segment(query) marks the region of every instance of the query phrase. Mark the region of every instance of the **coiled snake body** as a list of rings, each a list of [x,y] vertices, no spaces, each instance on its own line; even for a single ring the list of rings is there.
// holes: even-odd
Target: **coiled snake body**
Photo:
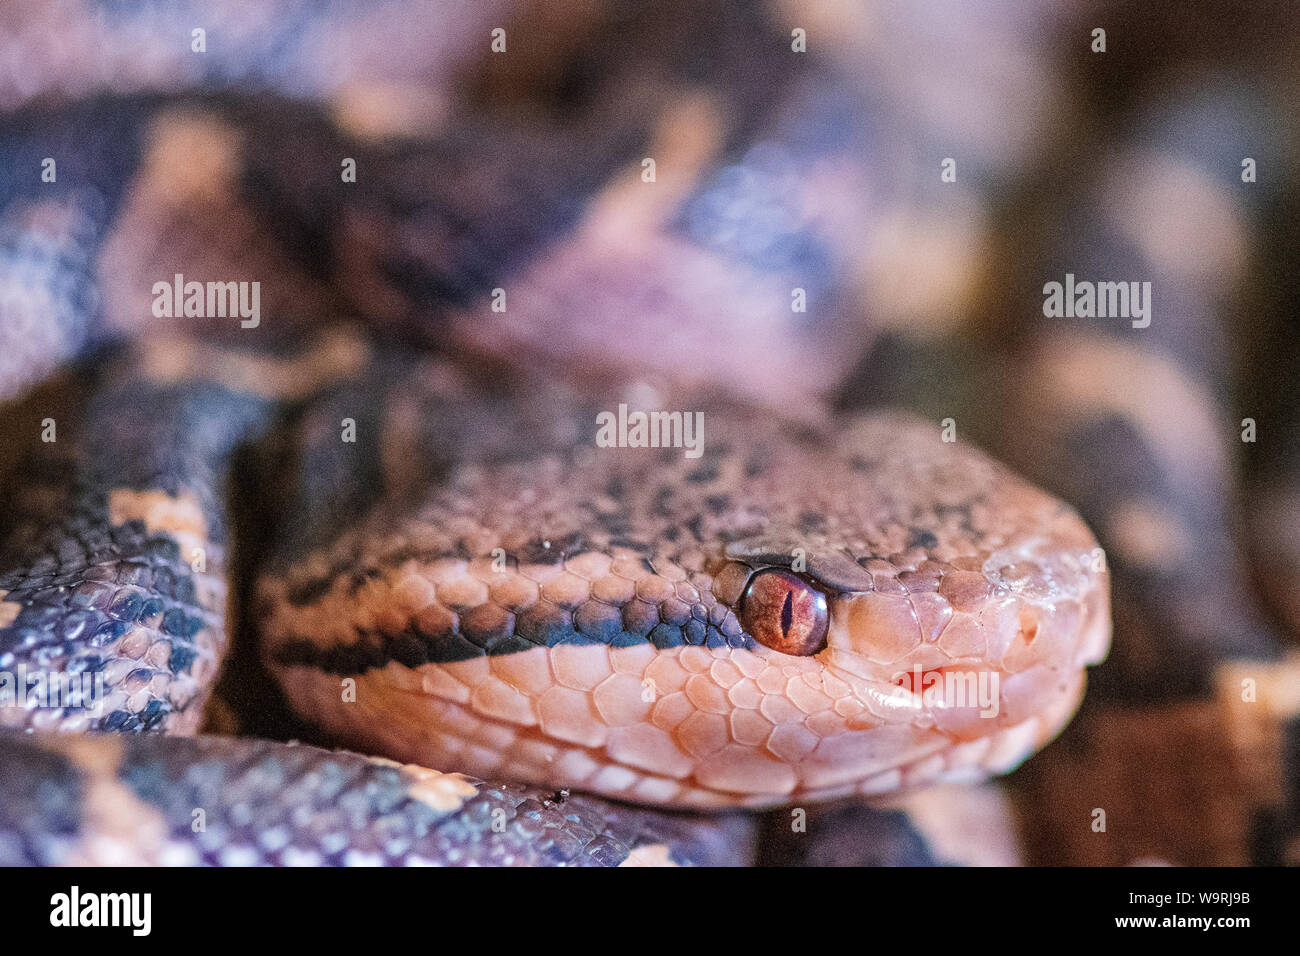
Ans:
[[[103,692],[95,707],[53,700],[0,708],[6,801],[0,817],[3,862],[709,862],[723,858],[729,816],[711,820],[648,809],[759,807],[978,779],[1014,767],[1065,725],[1109,639],[1108,577],[1095,539],[1071,509],[930,423],[891,413],[831,415],[825,408],[863,335],[850,279],[863,253],[855,224],[870,216],[868,117],[821,64],[796,58],[763,16],[703,7],[584,23],[550,68],[521,82],[489,54],[476,85],[450,86],[442,59],[419,77],[444,92],[449,119],[389,95],[379,111],[346,83],[320,90],[313,75],[272,75],[273,85],[333,102],[335,113],[273,99],[118,97],[87,112],[25,105],[9,128],[1,230],[11,391],[63,360],[86,354],[57,400],[40,390],[13,407],[14,432],[47,437],[11,466],[0,592],[0,671],[79,678]],[[158,315],[156,285],[260,280],[260,316]],[[190,735],[232,709],[252,725],[276,706],[250,672],[272,675],[291,720],[318,739],[371,757],[253,739]],[[600,421],[630,410],[671,412],[662,443],[623,434],[622,448],[596,441]],[[445,20],[458,64],[488,41],[482,12]],[[506,32],[521,51],[543,47],[545,21],[525,18]],[[58,153],[58,184],[43,188],[40,157]],[[357,32],[332,10],[315,27]],[[232,629],[252,636],[227,660]],[[199,835],[189,825],[196,807],[211,821]],[[971,698],[926,692],[960,685]],[[209,699],[224,662],[219,707]]]

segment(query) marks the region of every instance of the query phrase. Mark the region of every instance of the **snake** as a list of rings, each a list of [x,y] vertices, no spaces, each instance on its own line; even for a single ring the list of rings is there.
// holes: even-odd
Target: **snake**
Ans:
[[[0,863],[661,865],[745,862],[760,809],[860,802],[985,778],[1016,768],[1067,724],[1111,638],[1109,572],[1099,542],[1073,508],[932,421],[902,411],[843,408],[839,390],[874,335],[856,279],[871,255],[861,227],[879,218],[878,109],[832,59],[794,51],[780,11],[758,4],[676,4],[652,11],[619,4],[285,4],[266,18],[239,5],[142,4],[126,11],[84,0],[59,11],[63,47],[49,46],[43,4],[11,4],[0,24],[9,34],[0,251],[8,457],[0,575],[0,670],[24,684],[0,712]],[[208,308],[212,295],[257,280],[258,312]]]

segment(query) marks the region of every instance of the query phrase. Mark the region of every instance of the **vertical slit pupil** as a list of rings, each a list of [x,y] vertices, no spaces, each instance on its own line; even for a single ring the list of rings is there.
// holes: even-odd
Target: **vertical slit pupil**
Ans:
[[[793,591],[788,589],[782,610],[781,621],[783,635],[788,636],[793,620]]]

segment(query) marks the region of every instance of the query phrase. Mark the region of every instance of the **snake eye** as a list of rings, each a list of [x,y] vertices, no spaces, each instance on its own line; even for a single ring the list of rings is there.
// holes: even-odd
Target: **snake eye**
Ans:
[[[762,644],[781,653],[800,656],[810,656],[825,647],[828,626],[828,611],[826,596],[792,573],[776,569],[761,571],[752,577],[742,596],[740,606],[740,621],[746,631]]]

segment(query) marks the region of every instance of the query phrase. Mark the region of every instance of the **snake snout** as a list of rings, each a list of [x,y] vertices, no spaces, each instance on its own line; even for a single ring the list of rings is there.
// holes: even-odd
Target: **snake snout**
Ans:
[[[927,569],[881,577],[878,590],[837,595],[832,599],[826,651],[817,656],[826,670],[825,682],[848,686],[854,704],[835,706],[846,711],[862,706],[846,724],[847,735],[858,737],[862,774],[857,788],[868,792],[878,786],[904,786],[1006,772],[1048,741],[1067,723],[1083,694],[1085,668],[1104,657],[1109,635],[1108,591],[1091,579],[1074,590],[1061,586],[1063,576],[1021,567],[1024,577],[1052,578],[1053,587],[1008,587],[1004,579],[981,571],[953,569],[941,574]],[[870,758],[886,738],[895,744],[897,760],[887,771],[868,772]],[[1060,552],[1052,552],[1051,560],[1060,562]]]

